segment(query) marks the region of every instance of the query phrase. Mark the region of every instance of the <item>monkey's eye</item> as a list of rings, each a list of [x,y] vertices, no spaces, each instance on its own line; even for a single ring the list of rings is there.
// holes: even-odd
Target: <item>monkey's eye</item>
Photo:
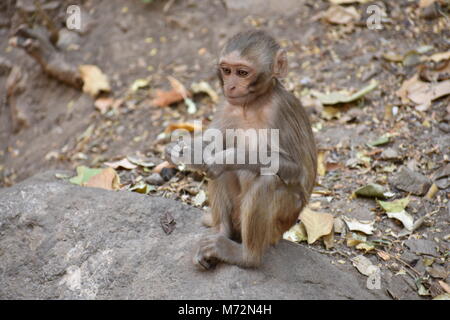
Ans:
[[[237,72],[238,76],[243,77],[247,76],[248,74],[248,72],[244,70],[238,70]]]
[[[222,69],[223,74],[227,75],[231,74],[231,70],[228,68],[224,67],[220,68]]]

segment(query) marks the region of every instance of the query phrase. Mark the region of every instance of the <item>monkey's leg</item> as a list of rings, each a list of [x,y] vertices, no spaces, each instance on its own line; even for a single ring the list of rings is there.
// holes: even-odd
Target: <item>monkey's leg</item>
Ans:
[[[200,242],[200,246],[194,259],[194,263],[208,269],[212,267],[209,261],[216,260],[245,267],[253,267],[259,265],[264,252],[270,244],[275,244],[281,237],[284,232],[295,222],[298,215],[298,210],[295,210],[296,203],[294,195],[289,192],[285,189],[277,176],[259,176],[251,182],[251,186],[246,193],[241,206],[241,222],[242,244],[235,242],[219,233],[214,235],[204,237]]]
[[[207,226],[217,228],[218,235],[226,239],[237,238],[241,236],[236,234],[235,226],[233,223],[233,216],[239,215],[239,198],[240,188],[238,178],[234,172],[226,172],[216,179],[209,182],[208,186],[208,190],[210,197],[210,202],[211,208],[209,212],[204,214],[202,218],[202,223]],[[193,263],[206,269],[213,268],[219,261],[216,257],[204,257],[198,254],[198,250],[193,259]],[[202,247],[202,240],[200,243],[200,247]]]

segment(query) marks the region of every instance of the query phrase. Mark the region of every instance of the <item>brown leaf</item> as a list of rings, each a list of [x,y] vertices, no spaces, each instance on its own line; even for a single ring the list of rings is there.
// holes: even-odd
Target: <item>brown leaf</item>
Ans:
[[[164,232],[168,235],[172,233],[175,228],[176,223],[172,215],[168,212],[167,212],[161,216],[160,219],[161,226]]]
[[[353,6],[348,7],[344,7],[337,5],[333,5],[324,13],[323,18],[328,22],[334,24],[348,24],[352,22],[357,21],[360,19],[360,15],[357,11]]]
[[[202,130],[202,127],[200,127],[197,125],[193,123],[182,122],[180,123],[172,123],[168,125],[164,131],[167,134],[169,134],[174,131],[178,129],[182,129],[186,130],[190,132],[198,131]]]
[[[157,89],[155,94],[156,96],[157,97],[152,100],[151,99],[151,104],[158,107],[165,107],[177,102],[182,101],[184,100],[183,96],[177,91],[173,89],[169,91],[158,90]]]
[[[119,189],[119,178],[115,170],[111,168],[106,168],[98,174],[91,177],[84,185],[88,187],[93,187],[105,189],[110,190],[115,190]]]
[[[108,92],[111,90],[107,76],[104,74],[102,72],[97,66],[93,65],[79,65],[79,69],[82,79],[84,83],[83,87],[83,91],[95,97],[102,91],[104,92]]]
[[[329,234],[332,232],[333,224],[333,218],[332,214],[315,212],[306,207],[299,216],[304,225],[306,229],[308,236],[308,243],[311,244],[321,237]]]
[[[159,173],[163,170],[161,169],[168,168],[172,168],[177,167],[174,165],[169,163],[168,161],[165,161],[156,166],[153,170],[154,173]]]

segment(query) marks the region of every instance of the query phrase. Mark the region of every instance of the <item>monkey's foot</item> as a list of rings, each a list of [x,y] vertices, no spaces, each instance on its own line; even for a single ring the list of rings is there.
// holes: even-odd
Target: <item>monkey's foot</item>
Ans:
[[[208,212],[204,213],[201,220],[202,224],[207,227],[212,227],[214,226],[213,221],[212,214],[209,210]]]
[[[216,234],[212,235],[209,235],[202,238],[199,243],[199,247],[193,259],[194,264],[202,269],[208,270],[214,268],[218,264],[220,260],[219,255],[221,250],[220,245],[221,241],[224,236]]]

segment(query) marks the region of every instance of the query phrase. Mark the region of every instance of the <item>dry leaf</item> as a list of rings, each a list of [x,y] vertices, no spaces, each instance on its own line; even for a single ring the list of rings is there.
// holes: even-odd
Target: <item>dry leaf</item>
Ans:
[[[307,241],[307,233],[304,225],[302,222],[298,223],[297,223],[287,231],[283,234],[283,239],[290,241],[295,242]]]
[[[373,265],[371,261],[367,258],[362,255],[359,255],[355,257],[351,259],[351,260],[353,264],[358,270],[358,271],[364,275],[369,276],[375,273],[379,272],[379,267]]]
[[[344,4],[359,3],[363,4],[373,0],[328,0],[333,4]]]
[[[109,167],[114,168],[112,169],[122,168],[130,170],[137,168],[137,165],[136,165],[132,163],[126,158],[123,159],[118,161],[112,162],[105,162],[104,164]]]
[[[103,114],[107,112],[109,108],[113,105],[114,101],[114,99],[107,97],[103,97],[95,100],[94,106],[99,110],[101,114]]]
[[[325,161],[325,151],[319,151],[318,154],[317,158],[317,162],[318,168],[317,166],[318,175],[321,176],[325,176],[326,172]]]
[[[446,293],[450,294],[450,287],[447,283],[442,280],[439,280],[438,282],[442,288],[443,288]]]
[[[182,129],[186,130],[190,132],[201,131],[202,129],[202,127],[197,125],[193,123],[189,123],[183,122],[181,123],[173,123],[168,125],[164,131],[164,133],[169,134],[174,131],[178,129]]]
[[[437,0],[420,0],[419,3],[419,8],[424,8],[429,6],[435,2]]]
[[[175,168],[176,166],[172,164],[171,164],[167,161],[165,161],[156,166],[153,170],[154,173],[159,173],[163,170],[161,169],[168,168]]]
[[[171,76],[169,76],[167,77],[170,82],[173,89],[177,92],[185,99],[190,95],[186,88],[185,88],[183,84],[173,77]]]
[[[385,261],[391,260],[390,259],[390,255],[383,251],[377,251],[377,255]]]
[[[110,190],[115,190],[119,189],[119,178],[115,170],[111,168],[107,168],[103,170],[99,174],[95,175],[88,180],[84,185],[87,187],[93,187],[105,189]]]
[[[334,247],[334,233],[333,230],[330,234],[323,236],[323,238],[324,244],[327,250],[329,250]]]
[[[347,225],[350,231],[360,231],[368,235],[369,235],[373,234],[375,221],[360,221],[356,219],[343,216],[343,219]]]
[[[84,83],[83,87],[83,91],[95,97],[102,91],[104,92],[108,92],[111,90],[109,82],[107,77],[97,66],[93,65],[80,65],[79,70]]]
[[[175,89],[169,90],[171,91],[156,90],[155,95],[157,96],[151,102],[152,105],[159,107],[165,107],[177,102],[182,101],[184,100],[183,96],[177,91]]]
[[[313,243],[322,236],[330,234],[332,232],[333,222],[334,219],[332,215],[327,213],[321,213],[315,212],[309,209],[310,208],[305,208],[300,215],[300,218],[304,225],[308,235],[308,245]]]
[[[425,57],[424,60],[428,61],[432,61],[436,63],[437,63],[444,60],[449,60],[450,58],[450,51],[446,52],[444,52],[436,53],[428,57]]]
[[[328,22],[334,24],[347,24],[352,22],[357,21],[360,19],[360,15],[357,11],[355,7],[352,6],[348,7],[344,7],[337,5],[333,5],[323,14],[323,18]]]
[[[434,83],[428,83],[418,80],[419,76],[417,74],[410,79],[403,83],[401,87],[396,93],[402,100],[402,103],[406,104],[410,101],[419,106],[419,109],[422,111],[426,110],[430,106],[432,101],[443,96],[450,94],[450,80]]]

